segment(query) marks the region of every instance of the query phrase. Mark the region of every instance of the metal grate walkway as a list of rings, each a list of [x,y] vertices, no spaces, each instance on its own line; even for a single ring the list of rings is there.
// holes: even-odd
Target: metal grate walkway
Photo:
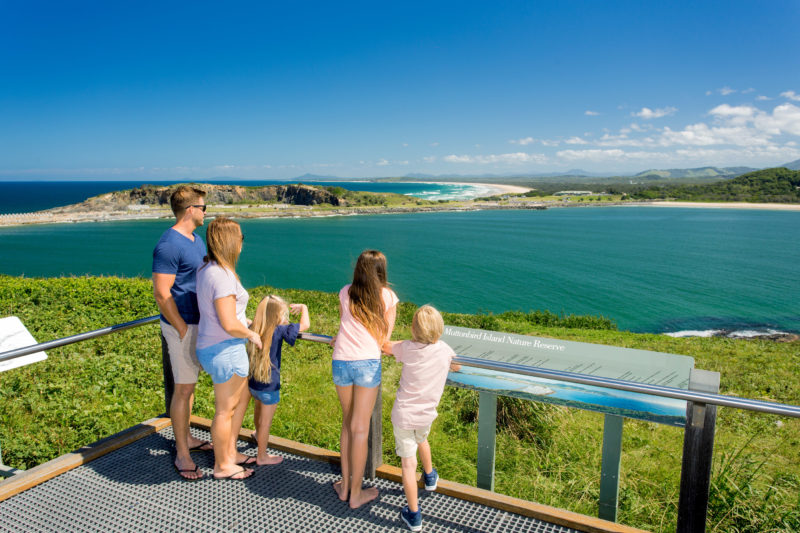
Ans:
[[[12,497],[0,503],[0,532],[72,531],[79,532],[115,531],[208,532],[252,531],[303,532],[394,532],[408,530],[398,516],[405,500],[401,484],[377,478],[374,482],[380,491],[379,499],[353,512],[336,497],[330,484],[339,476],[338,466],[282,452],[285,460],[279,465],[256,468],[256,475],[245,481],[217,481],[210,477],[214,456],[209,453],[194,453],[193,458],[206,474],[204,480],[193,482],[181,481],[171,466],[173,437],[170,426]],[[575,530],[440,494],[420,491],[420,504],[423,514],[423,532],[502,532],[571,533]],[[209,440],[208,432],[192,427],[193,435]],[[251,456],[255,451],[240,440],[240,450]]]

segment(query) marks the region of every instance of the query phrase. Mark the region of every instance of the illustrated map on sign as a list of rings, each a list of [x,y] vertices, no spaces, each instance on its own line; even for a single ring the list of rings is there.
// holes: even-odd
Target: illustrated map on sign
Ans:
[[[537,337],[450,326],[446,325],[442,339],[452,347],[457,355],[520,365],[678,388],[687,389],[694,359],[687,356]],[[451,372],[448,379],[451,385],[612,414],[678,426],[685,424],[686,402],[662,397],[503,372],[464,366],[460,372]]]

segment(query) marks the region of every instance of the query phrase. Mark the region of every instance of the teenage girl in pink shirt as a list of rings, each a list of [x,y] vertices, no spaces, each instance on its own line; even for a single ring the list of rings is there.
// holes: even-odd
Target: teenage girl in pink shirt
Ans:
[[[340,327],[334,342],[332,369],[333,379],[342,409],[342,427],[340,439],[342,479],[334,483],[334,488],[341,501],[349,501],[350,508],[355,509],[377,497],[378,489],[373,487],[362,490],[363,476],[366,464],[369,424],[381,380],[381,347],[391,336],[395,321],[398,299],[395,293],[388,288],[386,258],[379,250],[366,250],[359,256],[354,271],[353,282],[339,291],[340,309]]]

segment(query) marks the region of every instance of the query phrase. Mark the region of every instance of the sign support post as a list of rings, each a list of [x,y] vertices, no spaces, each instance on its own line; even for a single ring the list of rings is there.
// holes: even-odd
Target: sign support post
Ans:
[[[483,489],[494,491],[495,451],[496,445],[497,395],[488,392],[480,391],[479,396],[478,425],[477,475],[477,486]]]
[[[619,486],[619,474],[620,470],[623,428],[623,417],[608,414],[604,415],[604,426],[599,503],[598,516],[602,519],[616,522],[617,518]]]

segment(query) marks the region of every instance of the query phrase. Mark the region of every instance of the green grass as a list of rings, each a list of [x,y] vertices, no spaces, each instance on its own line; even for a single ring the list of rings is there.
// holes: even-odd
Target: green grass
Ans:
[[[0,440],[5,464],[27,469],[164,412],[158,327],[154,324],[49,351],[48,360],[0,374]],[[720,532],[800,531],[800,422],[796,420],[723,408],[718,413],[708,530]],[[497,492],[596,516],[599,487],[603,416],[595,413],[506,398],[499,401],[496,471]],[[446,323],[694,356],[697,367],[722,373],[722,393],[800,405],[800,382],[796,370],[800,364],[800,344],[708,338],[676,338],[620,332],[607,318],[559,316],[548,313],[512,311],[500,314],[467,315],[445,314]],[[18,315],[37,340],[44,341],[156,314],[149,280],[109,278],[28,279],[0,276],[0,316]],[[683,432],[677,428],[626,419],[623,441],[619,522],[654,531],[675,530]],[[273,434],[337,451],[340,419],[335,391],[330,378],[330,348],[319,343],[299,342],[295,348],[285,348],[281,405],[273,423]],[[447,387],[430,438],[436,464],[443,478],[472,485],[476,484],[477,426],[477,392]],[[336,294],[259,287],[251,290],[251,309],[268,290],[309,306],[314,333],[334,334],[339,320]],[[397,466],[389,415],[401,367],[390,358],[383,359],[384,460]],[[212,383],[204,373],[197,388],[195,413],[210,419],[213,413]],[[400,304],[395,338],[407,338],[414,305]],[[249,411],[244,426],[254,425]]]

